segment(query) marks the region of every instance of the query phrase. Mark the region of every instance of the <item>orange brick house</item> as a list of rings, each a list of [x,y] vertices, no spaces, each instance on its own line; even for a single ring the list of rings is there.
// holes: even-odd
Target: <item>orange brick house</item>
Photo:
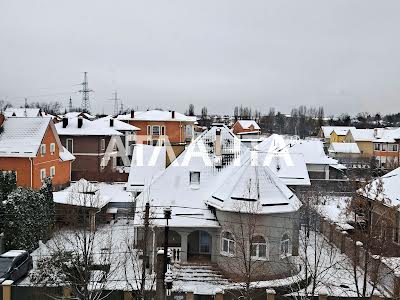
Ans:
[[[257,137],[261,134],[261,130],[259,126],[256,121],[252,120],[239,120],[238,119],[232,127],[232,129],[233,133],[237,135],[241,138],[250,138]]]
[[[17,186],[30,187],[34,189],[39,189],[42,185],[42,181],[47,177],[51,177],[53,184],[55,190],[59,190],[69,185],[71,176],[71,164],[75,157],[64,148],[61,144],[53,123],[50,118],[40,117],[13,117],[5,118],[0,113],[0,171],[4,172],[15,171],[17,179]]]
[[[147,111],[131,111],[131,113],[126,115],[119,115],[117,119],[128,123],[141,129],[136,132],[136,142],[142,144],[155,145],[158,143],[163,146],[168,139],[172,145],[181,144],[185,144],[193,140],[194,134],[194,126],[196,122],[196,117],[188,116],[182,114],[174,111],[151,110]]]

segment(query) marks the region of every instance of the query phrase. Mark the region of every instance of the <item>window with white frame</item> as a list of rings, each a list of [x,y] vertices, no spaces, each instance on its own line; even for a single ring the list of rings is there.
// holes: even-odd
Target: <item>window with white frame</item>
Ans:
[[[268,254],[267,243],[264,237],[262,236],[254,236],[252,239],[250,248],[251,256],[254,259],[266,259],[268,258]]]
[[[104,138],[102,139],[101,139],[100,143],[101,147],[100,145],[101,151],[104,151],[106,148],[106,143]]]
[[[46,169],[41,169],[40,172],[40,178],[42,182],[46,177]]]
[[[291,249],[290,238],[288,234],[286,232],[282,237],[280,245],[281,258],[282,257],[290,256],[291,254]]]
[[[161,135],[165,135],[165,126],[162,126],[161,129]]]
[[[55,176],[56,170],[55,166],[51,166],[50,169],[50,177],[54,178],[53,177]]]
[[[233,235],[229,232],[223,232],[222,237],[222,243],[221,247],[222,251],[220,251],[224,254],[230,255],[234,255],[235,253],[235,240]]]
[[[392,151],[397,152],[398,146],[397,144],[389,144],[388,147],[388,151]]]
[[[56,149],[55,144],[56,143],[51,143],[50,146],[50,150],[51,154],[54,154],[55,152],[55,147]]]
[[[67,139],[66,140],[66,146],[67,150],[71,153],[73,153],[73,139],[69,138]]]
[[[190,175],[190,184],[200,184],[200,172],[198,171],[191,171],[189,175]]]
[[[0,172],[2,172],[3,175],[12,175],[14,172],[15,176],[15,180],[17,180],[17,171],[11,170],[5,170],[1,171]]]
[[[159,136],[160,134],[160,126],[158,125],[153,125],[152,128],[152,135],[155,136]]]
[[[374,150],[379,151],[380,151],[381,147],[380,148],[380,144],[376,143],[374,145]]]
[[[46,154],[46,144],[41,144],[40,149],[41,154],[42,156]]]
[[[387,144],[382,144],[382,151],[387,151]]]

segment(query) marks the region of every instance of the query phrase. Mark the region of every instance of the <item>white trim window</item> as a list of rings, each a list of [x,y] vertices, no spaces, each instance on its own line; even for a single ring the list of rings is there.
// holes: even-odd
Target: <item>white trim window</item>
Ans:
[[[281,257],[286,257],[291,255],[291,244],[289,235],[286,232],[282,237],[280,244],[280,247]]]
[[[106,149],[106,142],[104,138],[102,138],[100,142],[100,146],[102,152],[103,151]]]
[[[264,260],[268,259],[269,253],[268,255],[268,250],[267,243],[264,237],[259,235],[252,238],[250,250],[252,259],[260,260]]]
[[[56,149],[55,144],[56,143],[51,143],[50,146],[50,153],[53,154],[54,154]]]
[[[234,256],[235,254],[235,240],[233,234],[229,232],[225,231],[222,235],[221,246],[221,253],[225,255]]]
[[[190,178],[190,184],[195,184],[199,185],[200,183],[200,172],[198,171],[190,171],[189,178],[190,176],[189,180]]]
[[[53,178],[54,177],[56,173],[56,169],[55,166],[51,166],[50,169],[50,177]]]
[[[41,181],[45,181],[44,180],[46,177],[46,169],[41,169],[40,172],[40,177]]]
[[[18,180],[17,175],[17,171],[13,170],[2,170],[4,171],[0,171],[4,176],[7,175],[12,175],[14,172],[15,176],[15,180],[17,181]]]
[[[43,157],[46,153],[46,144],[41,144],[40,148],[40,152]]]

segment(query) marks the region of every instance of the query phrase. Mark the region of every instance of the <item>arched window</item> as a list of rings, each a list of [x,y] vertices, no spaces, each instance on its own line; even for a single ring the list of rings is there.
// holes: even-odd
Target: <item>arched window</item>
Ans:
[[[268,252],[267,243],[264,237],[259,235],[253,237],[251,243],[250,252],[251,250],[251,257],[254,259],[268,259]]]
[[[223,232],[222,237],[222,246],[221,244],[222,252],[225,254],[234,255],[235,253],[235,240],[233,235],[229,232]]]
[[[281,256],[283,257],[290,256],[291,254],[291,247],[290,238],[288,234],[286,232],[282,237],[280,245],[281,252]]]

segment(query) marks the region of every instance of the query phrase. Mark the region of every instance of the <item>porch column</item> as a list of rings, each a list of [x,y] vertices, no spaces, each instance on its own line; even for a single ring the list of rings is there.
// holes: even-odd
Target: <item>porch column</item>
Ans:
[[[187,250],[188,252],[187,243],[189,233],[185,232],[181,232],[183,233],[179,233],[181,237],[181,255],[180,253],[181,262],[187,262]]]
[[[211,252],[211,260],[212,262],[216,262],[218,261],[219,249],[219,241],[220,243],[219,235],[214,231],[210,232],[209,233],[211,237],[211,245],[212,243]]]

